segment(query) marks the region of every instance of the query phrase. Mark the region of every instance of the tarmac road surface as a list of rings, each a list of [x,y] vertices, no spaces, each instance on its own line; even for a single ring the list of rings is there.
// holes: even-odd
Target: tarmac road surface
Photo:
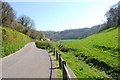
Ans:
[[[51,66],[49,52],[48,54],[47,50],[44,50],[36,48],[35,43],[33,42],[29,43],[25,46],[25,47],[14,53],[10,55],[3,58],[2,59],[2,78],[49,78],[50,76],[50,74]]]

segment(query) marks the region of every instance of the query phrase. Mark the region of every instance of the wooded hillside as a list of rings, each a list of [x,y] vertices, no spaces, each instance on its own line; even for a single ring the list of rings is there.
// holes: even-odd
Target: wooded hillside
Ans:
[[[88,28],[78,29],[73,29],[62,31],[54,32],[56,31],[45,31],[44,34],[45,34],[47,38],[49,38],[54,41],[57,41],[67,39],[82,39],[87,37],[91,35],[99,32],[99,29],[100,25],[96,25],[98,26],[93,26],[92,28]]]
[[[37,39],[38,40],[45,39],[44,33],[42,31],[38,31],[33,28],[35,28],[35,24],[33,20],[29,17],[25,15],[21,15],[21,16],[17,18],[14,10],[9,4],[8,2],[4,2],[0,1],[1,7],[0,8],[0,12],[1,18],[0,16],[1,19],[0,26],[10,28],[18,31],[28,36],[32,39]]]

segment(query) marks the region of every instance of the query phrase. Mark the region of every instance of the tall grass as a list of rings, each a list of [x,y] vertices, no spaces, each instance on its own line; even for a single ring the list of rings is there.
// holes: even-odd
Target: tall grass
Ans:
[[[109,77],[103,70],[103,72],[98,70],[95,68],[90,66],[83,61],[79,60],[77,57],[76,58],[72,52],[66,52],[68,53],[63,52],[65,53],[60,52],[58,53],[62,54],[62,58],[66,61],[68,65],[72,70],[74,72],[78,79],[83,80],[81,79],[86,80],[90,80],[88,79],[93,80],[99,79],[98,80],[100,79],[98,78],[102,79],[105,78],[109,78]]]

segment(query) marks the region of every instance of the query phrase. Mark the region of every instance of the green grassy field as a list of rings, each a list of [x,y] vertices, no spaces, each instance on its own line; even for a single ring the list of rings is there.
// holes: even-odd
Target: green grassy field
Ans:
[[[27,36],[21,33],[11,29],[0,27],[1,30],[2,28],[2,55],[1,53],[0,57],[4,57],[17,51],[23,47],[28,43],[31,42],[31,39]]]
[[[67,62],[78,78],[98,78],[98,76],[100,76],[106,78],[110,77],[111,75],[114,78],[118,77],[118,70],[120,70],[118,66],[118,29],[120,29],[120,27],[118,28],[113,27],[97,34],[95,34],[84,39],[73,42],[66,44],[67,47],[71,48],[71,51],[70,51],[66,53],[62,53],[63,56],[66,61],[67,59]]]
[[[59,43],[64,43],[62,44],[70,43],[75,41],[79,41],[76,39],[70,39],[66,40],[61,40],[56,42]]]
[[[109,65],[113,67],[117,67],[118,65],[118,29],[114,29],[114,31],[113,28],[106,30],[102,32],[89,37],[76,42],[73,42],[66,45],[70,48],[77,49],[82,52],[84,52],[82,53],[88,56],[92,56],[92,57],[100,59],[100,60],[105,62],[109,64]]]

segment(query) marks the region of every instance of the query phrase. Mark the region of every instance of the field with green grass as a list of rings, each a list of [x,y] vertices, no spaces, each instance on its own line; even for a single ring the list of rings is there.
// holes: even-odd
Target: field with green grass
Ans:
[[[31,42],[31,39],[27,36],[15,30],[10,29],[6,28],[0,27],[1,30],[2,28],[2,55],[1,53],[0,57],[4,57],[17,51],[23,47],[28,43]]]
[[[67,40],[61,40],[56,42],[61,43],[63,43],[64,44],[76,41],[78,41],[78,39],[69,39]]]
[[[110,28],[99,33],[93,35],[81,40],[76,41],[66,44],[67,47],[71,49],[71,51],[62,53],[62,55],[78,78],[109,78],[107,77],[117,78],[119,74],[120,68],[119,66],[118,68],[118,29],[120,29],[120,27],[117,28],[115,27],[111,28]]]

